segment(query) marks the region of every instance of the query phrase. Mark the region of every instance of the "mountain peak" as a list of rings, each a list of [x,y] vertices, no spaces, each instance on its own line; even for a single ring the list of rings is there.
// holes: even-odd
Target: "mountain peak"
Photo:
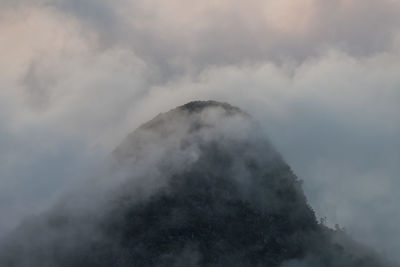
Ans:
[[[212,100],[209,100],[205,101],[192,101],[178,107],[177,109],[181,110],[185,110],[191,112],[198,112],[203,110],[207,108],[214,108],[216,107],[224,109],[231,112],[243,112],[237,107],[236,107],[224,102],[220,102]]]
[[[194,101],[161,114],[136,129],[115,149],[114,154],[118,160],[109,180],[122,174],[123,178],[120,183],[109,190],[109,194],[98,208],[82,211],[80,207],[54,209],[34,220],[28,221],[10,237],[10,241],[4,248],[0,248],[0,265],[13,267],[36,266],[83,266],[87,267],[116,266],[120,267],[137,266],[194,266],[198,267],[227,266],[269,266],[274,267],[305,266],[382,267],[390,266],[371,250],[354,242],[342,231],[330,229],[317,222],[314,212],[308,204],[299,181],[288,165],[270,143],[261,128],[250,116],[230,104],[213,101]]]

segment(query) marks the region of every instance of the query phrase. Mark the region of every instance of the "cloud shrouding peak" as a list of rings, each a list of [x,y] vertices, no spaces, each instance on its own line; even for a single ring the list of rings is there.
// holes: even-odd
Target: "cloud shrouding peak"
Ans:
[[[241,106],[259,120],[283,155],[305,183],[305,191],[318,216],[323,216],[346,227],[354,236],[396,258],[400,243],[398,203],[400,144],[398,140],[400,133],[400,77],[399,1],[377,0],[224,1],[189,1],[177,0],[131,1],[127,0],[107,1],[71,0],[5,1],[0,3],[0,202],[0,212],[10,214],[0,221],[0,233],[14,227],[23,215],[41,210],[60,192],[68,186],[75,187],[86,173],[100,162],[128,132],[160,112],[194,99],[215,99]]]
[[[214,101],[195,101],[158,115],[129,134],[114,152],[116,162],[108,174],[108,180],[115,180],[117,174],[124,173],[124,179],[103,191],[92,185],[85,194],[67,197],[50,210],[40,215],[29,218],[0,244],[0,265],[14,267],[35,266],[105,266],[116,265],[121,267],[134,265],[157,266],[296,266],[304,264],[309,266],[392,267],[391,263],[383,259],[372,250],[353,241],[340,229],[333,230],[318,222],[303,193],[301,183],[270,143],[259,124],[250,116],[239,109],[228,104]]]

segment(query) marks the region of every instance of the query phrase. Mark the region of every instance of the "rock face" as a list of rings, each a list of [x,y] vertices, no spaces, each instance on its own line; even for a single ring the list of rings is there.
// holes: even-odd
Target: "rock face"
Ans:
[[[62,206],[34,219],[29,219],[9,237],[0,254],[0,266],[195,266],[393,266],[381,259],[372,251],[352,241],[341,230],[332,230],[317,222],[313,211],[308,204],[301,188],[301,183],[271,145],[258,125],[251,117],[239,109],[228,104],[211,101],[196,101],[159,115],[130,134],[113,153],[117,162],[114,169],[122,170],[126,178],[111,191],[100,213],[97,207],[88,212],[78,212],[74,209]]]

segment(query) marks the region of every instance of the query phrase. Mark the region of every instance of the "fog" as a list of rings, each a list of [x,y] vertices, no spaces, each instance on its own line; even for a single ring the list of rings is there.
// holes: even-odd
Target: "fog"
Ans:
[[[98,177],[93,177],[56,201],[54,206],[42,213],[25,218],[22,224],[18,227],[0,243],[0,265],[13,267],[36,266],[199,266],[291,266],[304,263],[308,266],[359,266],[384,267],[394,266],[368,248],[353,242],[337,225],[333,231],[317,221],[315,214],[308,204],[301,187],[302,182],[295,176],[270,143],[260,127],[249,115],[230,105],[212,101],[202,102],[196,101],[158,116],[135,130],[113,151],[113,163],[98,170]]]
[[[288,1],[229,1],[208,2],[166,1],[66,1],[3,1],[0,5],[0,159],[0,213],[0,234],[5,233],[16,227],[24,216],[48,209],[63,192],[79,187],[87,177],[96,176],[96,171],[124,137],[142,123],[160,113],[192,100],[213,99],[231,103],[244,109],[259,121],[271,141],[304,183],[306,196],[319,217],[326,217],[330,225],[338,223],[355,238],[398,260],[400,215],[396,204],[400,201],[399,193],[400,121],[398,117],[400,104],[400,87],[399,3],[395,1],[314,1],[310,0]]]

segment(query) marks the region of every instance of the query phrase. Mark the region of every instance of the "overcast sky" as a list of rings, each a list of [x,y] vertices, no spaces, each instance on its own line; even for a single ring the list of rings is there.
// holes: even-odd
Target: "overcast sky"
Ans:
[[[91,173],[123,138],[140,124],[162,112],[192,100],[213,99],[237,105],[255,117],[263,126],[266,133],[304,183],[305,192],[318,217],[326,217],[331,225],[339,223],[356,239],[376,247],[387,255],[400,261],[400,192],[400,30],[400,0],[225,0],[203,1],[181,0],[1,0],[0,5],[0,212],[0,235],[12,228],[27,214],[36,213],[50,205],[57,196]]]

